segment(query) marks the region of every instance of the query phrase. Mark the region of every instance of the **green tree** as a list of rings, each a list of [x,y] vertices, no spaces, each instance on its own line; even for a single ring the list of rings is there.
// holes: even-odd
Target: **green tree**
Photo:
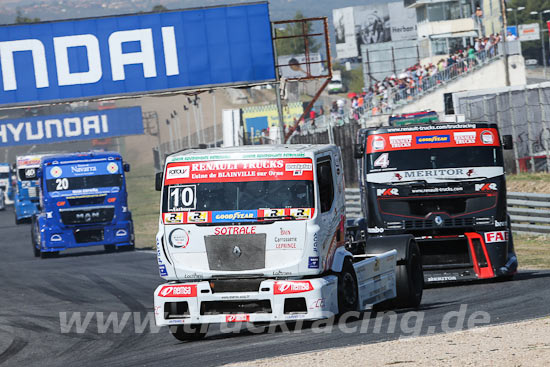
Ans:
[[[165,6],[158,4],[160,5],[156,5],[152,8],[152,12],[163,12],[168,10]]]
[[[41,22],[39,18],[31,18],[24,16],[23,15],[21,11],[21,10],[18,9],[15,21],[16,24],[31,23]]]
[[[287,55],[297,55],[305,53],[305,40],[307,38],[309,51],[310,53],[319,51],[321,47],[319,40],[313,37],[293,37],[291,38],[277,39],[275,45],[278,56]],[[313,33],[313,24],[310,22],[306,22],[305,25],[299,21],[298,23],[290,23],[281,28],[275,30],[275,34],[277,38],[281,37],[300,36]],[[304,19],[304,15],[299,11],[297,11],[294,20]]]

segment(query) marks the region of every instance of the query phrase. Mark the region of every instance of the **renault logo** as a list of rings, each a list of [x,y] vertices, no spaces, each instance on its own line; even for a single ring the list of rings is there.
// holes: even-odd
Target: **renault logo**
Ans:
[[[441,226],[443,224],[443,220],[440,216],[436,216],[435,219],[435,224],[439,226]]]
[[[236,256],[234,257],[240,257],[242,253],[241,249],[237,246],[234,246],[232,253]]]

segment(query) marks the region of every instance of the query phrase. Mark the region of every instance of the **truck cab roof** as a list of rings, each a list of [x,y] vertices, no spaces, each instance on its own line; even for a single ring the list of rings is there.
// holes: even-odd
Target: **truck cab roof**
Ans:
[[[439,122],[427,124],[423,123],[415,124],[411,124],[400,126],[383,126],[361,129],[362,135],[372,135],[390,133],[399,133],[428,131],[449,130],[477,129],[482,128],[498,128],[497,123],[487,122],[472,122],[458,123]]]
[[[232,147],[217,148],[197,149],[189,149],[178,152],[167,157],[167,162],[173,162],[189,160],[217,160],[241,158],[248,159],[290,158],[299,156],[312,157],[319,153],[337,149],[336,145],[320,145],[293,144],[291,145],[255,145]]]
[[[42,161],[43,164],[51,164],[55,162],[59,162],[76,161],[92,159],[102,159],[100,160],[111,158],[121,160],[121,156],[118,152],[92,151],[90,152],[68,153],[50,155],[44,158]]]

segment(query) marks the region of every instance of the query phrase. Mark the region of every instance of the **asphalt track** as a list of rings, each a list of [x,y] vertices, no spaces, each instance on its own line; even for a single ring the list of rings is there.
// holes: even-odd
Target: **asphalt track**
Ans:
[[[474,311],[477,319],[495,324],[546,316],[550,314],[549,271],[522,271],[513,282],[489,282],[441,287],[425,290],[421,312],[414,317],[405,311],[398,311],[395,332],[392,332],[391,317],[378,315],[381,322],[377,328],[374,314],[362,314],[359,320],[335,323],[331,329],[324,324],[307,325],[298,332],[267,331],[242,329],[233,333],[222,332],[219,326],[211,329],[205,340],[191,343],[179,342],[170,335],[167,328],[154,329],[147,325],[141,333],[142,320],[153,315],[152,291],[162,281],[158,275],[155,255],[150,251],[141,251],[107,254],[101,249],[74,250],[57,258],[47,259],[33,258],[30,240],[30,225],[15,226],[12,209],[0,213],[0,365],[19,366],[73,366],[181,365],[203,367],[343,346],[378,342],[416,334],[439,333],[447,326],[449,331],[457,327],[457,312],[462,308],[465,319],[464,323],[458,322],[458,328],[467,327],[467,321]],[[77,332],[76,328],[61,330],[61,321],[66,314],[68,320],[75,316],[74,312],[80,312],[83,320],[86,315],[90,317],[88,326]],[[102,326],[109,316],[117,316],[119,321],[128,316],[126,325],[116,330],[110,325],[105,333]],[[345,332],[347,328],[357,327],[354,333]]]

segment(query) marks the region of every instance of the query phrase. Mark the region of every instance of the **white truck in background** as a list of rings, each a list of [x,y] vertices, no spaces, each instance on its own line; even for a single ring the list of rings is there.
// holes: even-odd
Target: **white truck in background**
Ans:
[[[156,175],[156,189],[162,192],[159,228],[156,238],[159,272],[166,283],[159,286],[154,294],[156,324],[169,326],[173,336],[180,340],[191,340],[205,337],[209,324],[237,322],[263,323],[323,319],[343,312],[364,310],[372,306],[417,307],[422,298],[423,280],[419,249],[411,235],[402,235],[368,239],[346,233],[344,174],[340,149],[333,145],[265,145],[257,146],[187,150],[167,157],[164,170]]]

